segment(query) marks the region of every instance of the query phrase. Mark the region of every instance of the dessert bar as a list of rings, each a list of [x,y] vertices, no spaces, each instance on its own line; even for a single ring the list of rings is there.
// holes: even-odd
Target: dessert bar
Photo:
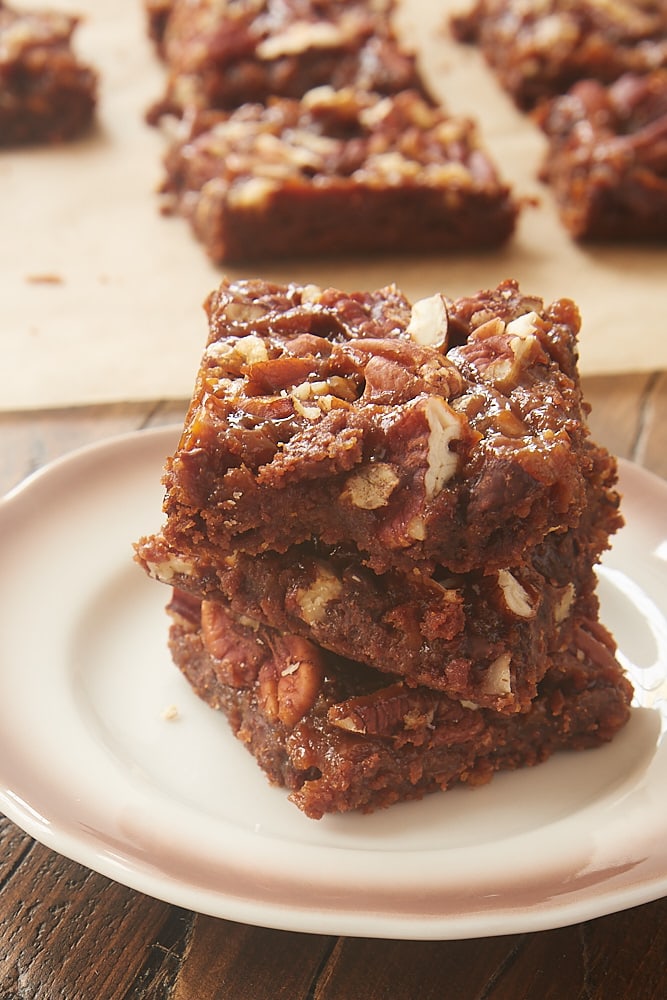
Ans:
[[[509,716],[476,707],[423,687],[412,687],[324,651],[301,637],[273,632],[253,622],[239,621],[227,612],[224,624],[214,637],[203,638],[198,601],[176,592],[168,609],[171,616],[170,647],[174,660],[200,698],[226,714],[233,732],[246,745],[272,783],[288,788],[291,800],[311,818],[318,819],[328,812],[370,811],[458,784],[474,787],[488,782],[496,771],[538,764],[560,749],[589,749],[610,740],[628,719],[631,689],[614,657],[614,645],[607,632],[594,620],[581,620],[570,648],[556,654],[528,712]]]
[[[247,104],[231,113],[201,113],[178,128],[165,158],[166,176],[162,186],[164,212],[185,215],[213,262],[238,262],[264,258],[308,257],[347,254],[471,251],[497,246],[509,239],[514,230],[518,207],[481,144],[473,121],[451,117],[412,90],[389,96],[323,86],[308,92],[300,101],[274,97],[266,104]]]
[[[589,78],[609,83],[627,72],[642,73],[667,65],[667,4],[662,0],[517,0],[478,0],[470,11],[452,20],[454,32],[460,40],[477,43],[503,86],[522,110],[532,108],[542,100],[566,92],[577,80]]]
[[[153,9],[152,29],[159,42],[169,74],[164,97],[149,111],[149,120],[157,122],[164,113],[178,116],[188,109],[234,109],[245,103],[264,102],[271,96],[298,98],[317,85],[327,84],[337,89],[351,85],[364,90],[391,93],[410,88],[427,93],[413,54],[400,45],[392,26],[394,1],[336,0],[228,0],[174,0],[166,21]]]
[[[53,11],[14,9],[0,0],[0,146],[58,142],[78,137],[90,126],[96,105],[97,73],[79,60],[72,50],[72,37],[78,22],[76,17]]]
[[[304,542],[343,547],[375,571],[443,568],[458,575],[476,569],[491,572],[520,565],[528,546],[539,544],[548,533],[576,527],[588,502],[588,482],[595,465],[576,368],[579,315],[574,303],[563,298],[547,306],[540,299],[523,295],[514,280],[455,302],[438,293],[411,305],[397,287],[358,293],[253,280],[223,283],[207,302],[210,332],[181,439],[164,472],[166,522],[154,542],[170,553],[167,565],[150,559],[150,544],[141,543],[143,557],[162,580],[174,572],[196,574],[198,566],[216,567],[233,553],[281,552]]]
[[[594,80],[579,81],[567,94],[541,106],[536,117],[549,140],[540,176],[552,188],[563,223],[575,239],[594,241],[667,241],[667,68],[644,75],[626,74],[607,87]]]

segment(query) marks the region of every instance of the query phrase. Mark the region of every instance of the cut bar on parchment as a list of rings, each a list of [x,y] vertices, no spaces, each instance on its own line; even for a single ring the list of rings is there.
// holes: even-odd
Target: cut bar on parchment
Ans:
[[[81,61],[72,48],[72,38],[78,23],[78,18],[63,13],[44,9],[13,8],[0,0],[0,148],[37,143],[54,143],[73,139],[84,133],[93,121],[97,98],[97,75],[94,69]]]
[[[478,0],[467,12],[454,17],[452,22],[455,33],[461,40],[477,43],[502,84],[521,109],[531,108],[543,100],[565,92],[578,80],[591,78],[608,84],[627,72],[643,73],[667,66],[667,4],[662,0]]]
[[[563,223],[574,238],[584,241],[667,241],[667,68],[647,74],[625,74],[608,87],[594,80],[579,81],[568,93],[542,105],[536,119],[549,140],[540,175],[553,192]]]
[[[271,98],[267,106],[249,103],[231,113],[201,113],[177,127],[165,157],[165,177],[162,187],[164,212],[183,214],[215,263],[283,258],[374,254],[445,253],[486,249],[504,244],[514,231],[519,207],[483,147],[473,121],[451,116],[429,103],[413,90],[389,96],[325,86],[308,92],[301,100]]]
[[[400,43],[393,28],[394,0],[256,0],[222,3],[218,0],[174,0],[165,16],[164,5],[149,4],[149,28],[159,45],[168,72],[165,94],[150,111],[149,118],[155,122],[165,114],[179,116],[192,110],[233,109],[246,103],[263,102],[274,96],[298,98],[314,87],[325,84],[337,89],[348,86],[388,94],[411,88],[428,94],[413,52]]]

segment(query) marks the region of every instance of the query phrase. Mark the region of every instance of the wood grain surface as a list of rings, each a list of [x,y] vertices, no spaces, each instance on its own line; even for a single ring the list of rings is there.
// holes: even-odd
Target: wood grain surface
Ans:
[[[667,993],[667,899],[573,926],[546,932],[445,942],[395,941],[302,934],[253,927],[195,914],[137,893],[56,854],[31,839],[8,820],[0,816],[0,1000],[296,1000],[587,1000],[661,1000]],[[40,466],[73,449],[133,429],[181,421],[186,401],[129,404],[0,415],[0,492],[6,492]],[[615,452],[667,478],[667,373],[590,378],[584,386],[592,407],[592,436]]]

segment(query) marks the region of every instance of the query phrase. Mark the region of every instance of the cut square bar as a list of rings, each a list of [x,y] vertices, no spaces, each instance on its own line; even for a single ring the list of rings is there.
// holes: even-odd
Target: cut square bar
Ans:
[[[213,262],[238,262],[259,259],[392,253],[445,253],[458,250],[472,251],[497,246],[508,240],[515,229],[518,207],[481,144],[475,125],[470,119],[454,118],[411,91],[385,97],[347,88],[337,91],[327,85],[308,92],[302,100],[270,99],[267,106],[251,103],[229,114],[204,113],[181,125],[165,157],[166,176],[162,186],[164,211],[184,215]]]
[[[455,574],[506,569],[521,564],[527,547],[538,544],[550,533],[576,527],[588,502],[589,483],[595,464],[576,367],[579,314],[571,300],[559,300],[549,305],[521,293],[515,281],[455,302],[439,294],[412,305],[396,287],[354,294],[311,286],[279,285],[258,281],[223,282],[207,303],[210,333],[181,439],[165,470],[165,525],[154,542],[170,553],[168,564],[149,558],[150,545],[143,544],[143,559],[162,580],[177,572],[196,575],[198,566],[219,566],[233,553],[283,552],[304,542],[343,547],[376,572],[444,569]]]
[[[549,140],[540,176],[552,188],[563,223],[574,238],[584,241],[667,241],[667,69],[641,76],[627,74],[608,87],[592,80],[581,81],[566,94],[541,107],[536,118]]]
[[[478,0],[468,14],[455,17],[452,22],[455,34],[463,41],[476,42],[501,83],[521,109],[530,109],[543,100],[565,92],[578,80],[591,78],[608,84],[627,72],[642,73],[667,65],[667,4],[662,0],[517,0]]]
[[[164,4],[149,3],[149,28],[158,43],[167,67],[168,79],[165,94],[148,115],[154,123],[165,114],[179,116],[187,111],[213,109],[235,109],[246,103],[265,102],[272,96],[298,98],[314,87],[326,84],[338,89],[348,86],[385,94],[413,88],[426,95],[427,89],[419,72],[414,55],[400,44],[393,29],[394,0],[317,0],[253,0],[249,2],[210,0],[176,0],[164,10]]]
[[[93,69],[80,61],[72,50],[72,37],[78,23],[78,18],[52,11],[40,10],[23,11],[15,9],[0,1],[0,147],[39,143],[54,143],[72,139],[82,134],[91,125],[96,105],[97,75]]]

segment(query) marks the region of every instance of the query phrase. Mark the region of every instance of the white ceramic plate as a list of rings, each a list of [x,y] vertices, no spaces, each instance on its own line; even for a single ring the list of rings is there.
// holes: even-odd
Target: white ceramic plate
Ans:
[[[499,776],[478,791],[456,790],[368,816],[346,815],[312,822],[288,802],[284,791],[269,786],[246,749],[231,736],[224,718],[196,699],[171,663],[166,647],[165,588],[148,580],[132,560],[131,541],[156,528],[160,518],[162,463],[176,442],[178,430],[167,428],[124,436],[70,455],[32,477],[0,503],[0,549],[2,553],[0,655],[0,805],[11,819],[45,845],[117,881],[180,906],[239,921],[299,931],[417,939],[459,938],[539,930],[594,917],[667,895],[667,748],[661,738],[667,716],[667,484],[632,465],[621,466],[627,521],[600,573],[603,617],[616,633],[624,661],[637,687],[637,706],[629,724],[608,747],[576,755],[562,754],[537,768]]]

